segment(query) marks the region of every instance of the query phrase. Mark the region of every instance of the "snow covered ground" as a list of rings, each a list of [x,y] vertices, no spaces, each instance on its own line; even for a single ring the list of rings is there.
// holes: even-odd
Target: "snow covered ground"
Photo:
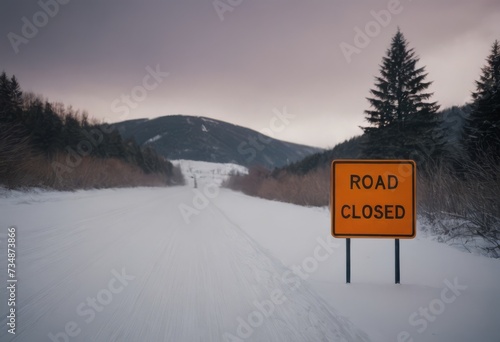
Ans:
[[[200,175],[197,190],[192,184],[182,187],[79,191],[71,193],[45,192],[21,193],[2,193],[0,199],[0,341],[342,341],[454,341],[500,341],[500,260],[473,255],[417,235],[415,240],[401,240],[401,285],[394,285],[394,240],[352,239],[352,284],[345,284],[345,240],[330,238],[329,211],[321,208],[309,208],[258,199],[217,187],[221,179],[208,167],[202,172],[199,163],[191,163],[191,173]],[[7,228],[16,226],[16,335],[8,334]]]
[[[248,174],[248,169],[245,167],[240,165],[229,163],[224,164],[200,161],[182,160],[171,161],[173,164],[180,167],[186,179],[186,184],[194,185],[194,179],[204,184],[209,183],[213,183],[220,186],[224,180],[232,173]]]

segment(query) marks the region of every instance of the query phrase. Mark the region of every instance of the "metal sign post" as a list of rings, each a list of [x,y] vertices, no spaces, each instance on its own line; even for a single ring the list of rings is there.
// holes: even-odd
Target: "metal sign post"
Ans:
[[[395,284],[400,284],[400,243],[399,239],[395,239]]]
[[[351,266],[350,257],[350,247],[351,243],[350,238],[347,238],[346,241],[346,283],[349,284],[350,282],[350,264]]]

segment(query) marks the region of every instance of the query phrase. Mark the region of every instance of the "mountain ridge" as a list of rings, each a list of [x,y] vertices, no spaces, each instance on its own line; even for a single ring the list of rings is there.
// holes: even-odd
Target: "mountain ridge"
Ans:
[[[150,145],[161,155],[171,160],[182,159],[224,163],[234,163],[248,167],[258,165],[270,168],[281,167],[302,159],[309,155],[322,151],[324,149],[284,141],[272,138],[254,130],[245,127],[208,117],[176,114],[158,117],[151,119],[133,119],[114,124],[124,139],[134,138],[140,146]]]

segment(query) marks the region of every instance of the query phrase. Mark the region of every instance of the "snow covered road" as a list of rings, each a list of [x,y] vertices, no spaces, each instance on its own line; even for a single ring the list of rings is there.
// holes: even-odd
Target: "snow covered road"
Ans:
[[[209,189],[201,182],[197,191],[190,186],[158,189],[146,188],[30,194],[13,193],[0,199],[0,341],[350,341],[500,341],[500,260],[475,256],[423,238],[402,242],[402,285],[393,285],[393,240],[353,240],[353,284],[344,284],[344,240],[329,238],[329,215],[327,209],[302,207],[253,198],[227,190]],[[7,277],[7,229],[10,225],[17,227],[16,262],[16,335],[8,334]]]
[[[191,205],[196,194],[188,187],[162,189],[132,189],[26,195],[1,199],[2,235],[2,255],[6,255],[6,227],[12,225],[17,227],[17,273],[16,336],[7,333],[7,289],[2,286],[2,340],[27,341],[356,341],[368,341],[367,337],[339,315],[303,281],[251,238],[214,203],[200,211],[187,222],[179,210],[179,203]],[[0,265],[1,283],[6,284],[6,261]]]

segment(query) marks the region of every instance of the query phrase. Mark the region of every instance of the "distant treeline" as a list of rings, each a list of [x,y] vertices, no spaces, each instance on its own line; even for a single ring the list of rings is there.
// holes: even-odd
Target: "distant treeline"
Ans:
[[[439,110],[439,105],[431,100],[433,93],[426,92],[432,82],[426,81],[427,75],[424,67],[416,66],[419,60],[413,49],[408,49],[408,44],[402,33],[398,30],[382,60],[379,76],[375,77],[375,84],[368,98],[369,109],[364,112],[368,126],[362,127],[364,134],[346,141],[329,150],[309,156],[303,160],[282,168],[271,170],[260,168],[251,169],[248,175],[235,175],[226,182],[227,186],[253,196],[311,206],[325,206],[329,204],[330,162],[341,158],[364,159],[411,159],[416,161],[418,178],[418,208],[421,216],[431,221],[448,236],[459,235],[471,241],[480,236],[489,242],[488,252],[500,257],[500,208],[498,195],[500,191],[500,45],[496,40],[472,92],[472,101],[468,105]],[[457,227],[444,225],[444,221],[457,223]]]
[[[3,71],[0,77],[0,185],[10,188],[17,188],[37,186],[58,189],[99,188],[104,187],[146,185],[161,185],[178,184],[183,182],[181,172],[164,158],[160,156],[150,147],[141,147],[133,139],[123,140],[120,134],[113,126],[90,119],[87,113],[78,111],[59,103],[52,103],[35,94],[23,92],[15,76],[10,77]]]

